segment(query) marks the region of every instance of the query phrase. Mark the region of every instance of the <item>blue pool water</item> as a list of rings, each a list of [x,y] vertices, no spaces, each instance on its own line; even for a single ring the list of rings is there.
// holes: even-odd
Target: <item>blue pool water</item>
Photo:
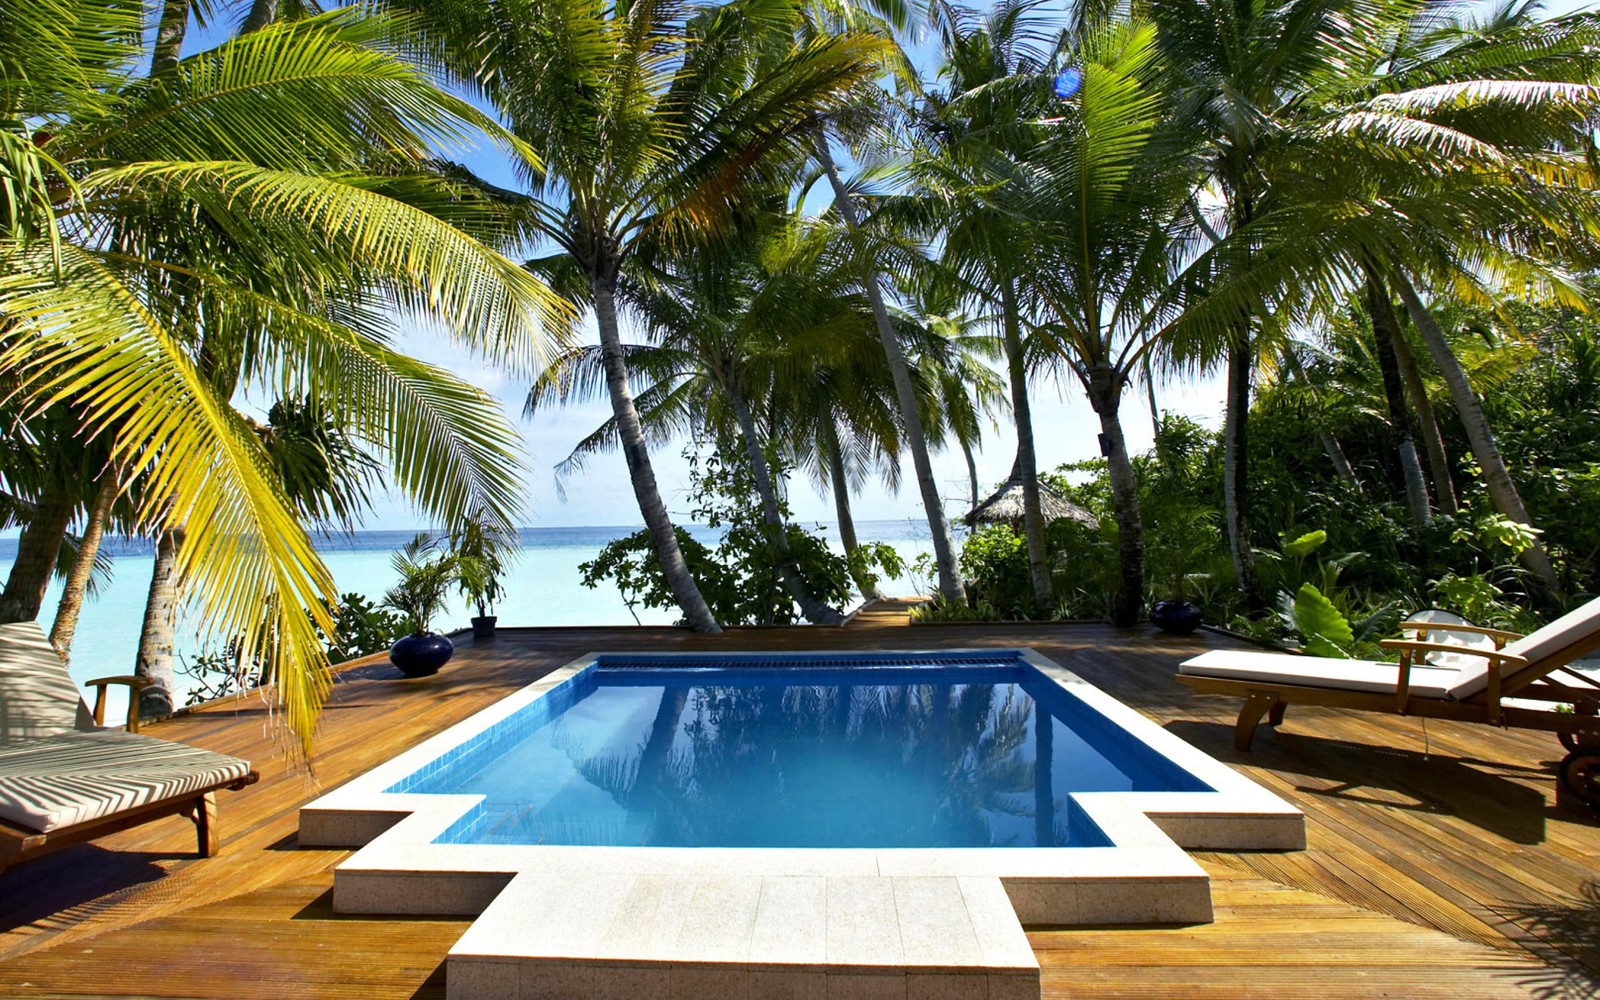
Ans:
[[[487,799],[437,839],[445,843],[706,847],[963,847],[1106,846],[1110,842],[1073,802],[1073,792],[1209,790],[1207,786],[1037,672],[1012,651],[993,653],[663,657],[606,655],[571,680],[392,787],[391,791],[483,794]]]

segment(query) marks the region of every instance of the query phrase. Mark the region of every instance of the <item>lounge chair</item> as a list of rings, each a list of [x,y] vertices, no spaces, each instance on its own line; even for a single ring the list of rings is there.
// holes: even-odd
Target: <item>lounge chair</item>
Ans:
[[[1428,614],[1402,624],[1406,638],[1386,640],[1380,645],[1399,652],[1399,663],[1317,657],[1288,653],[1216,649],[1182,663],[1178,679],[1198,692],[1240,696],[1246,699],[1235,726],[1235,748],[1247,752],[1263,715],[1271,726],[1281,723],[1288,704],[1309,704],[1554,732],[1569,752],[1560,765],[1561,784],[1583,801],[1600,806],[1600,683],[1566,668],[1577,659],[1600,648],[1600,600],[1592,601],[1527,636]]]
[[[185,815],[196,824],[199,855],[209,858],[219,850],[215,794],[219,789],[239,789],[258,780],[258,775],[245,760],[137,734],[137,678],[109,678],[90,683],[99,689],[95,712],[90,714],[60,659],[35,622],[0,625],[0,871],[19,860],[171,815]],[[131,690],[127,731],[103,728],[107,683],[127,683]]]

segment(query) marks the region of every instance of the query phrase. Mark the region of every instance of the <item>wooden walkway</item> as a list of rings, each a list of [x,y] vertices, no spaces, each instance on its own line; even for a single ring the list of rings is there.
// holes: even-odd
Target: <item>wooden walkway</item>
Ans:
[[[298,849],[295,839],[298,805],[580,654],[591,651],[1034,646],[1308,811],[1309,850],[1292,854],[1199,854],[1212,877],[1218,919],[1210,925],[1156,928],[1033,929],[1029,936],[1043,967],[1045,997],[1600,997],[1600,818],[1555,805],[1553,767],[1561,752],[1552,738],[1472,727],[1309,709],[1292,712],[1281,730],[1261,732],[1252,755],[1231,750],[1232,703],[1195,697],[1171,680],[1178,660],[1225,639],[1206,634],[1178,641],[1150,630],[1078,625],[908,626],[903,604],[871,607],[844,629],[760,629],[707,639],[664,628],[517,629],[475,646],[468,639],[440,676],[400,681],[387,663],[361,662],[343,671],[322,726],[315,781],[274,750],[268,716],[252,699],[214,706],[149,727],[150,734],[250,757],[264,775],[259,785],[222,797],[223,855],[193,860],[192,826],[173,818],[34,861],[0,874],[0,997],[443,997],[444,955],[468,924],[463,920],[345,918],[331,912],[331,870],[348,852]]]

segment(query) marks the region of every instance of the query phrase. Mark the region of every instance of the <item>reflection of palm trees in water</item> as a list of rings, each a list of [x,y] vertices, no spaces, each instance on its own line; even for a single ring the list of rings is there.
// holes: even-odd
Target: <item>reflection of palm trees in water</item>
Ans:
[[[1017,684],[862,685],[665,688],[650,728],[633,754],[597,756],[574,761],[581,774],[636,817],[649,816],[648,843],[659,845],[961,845],[1060,843],[1050,782],[1050,716],[1033,728],[1035,704]],[[1016,823],[997,831],[997,819],[1034,817],[1031,831]],[[1042,753],[1043,766],[1035,766],[1030,753]]]

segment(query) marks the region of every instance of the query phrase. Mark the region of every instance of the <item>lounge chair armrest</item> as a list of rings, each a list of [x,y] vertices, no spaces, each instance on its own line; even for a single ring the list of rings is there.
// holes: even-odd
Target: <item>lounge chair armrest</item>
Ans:
[[[138,732],[140,723],[139,692],[154,683],[153,679],[131,675],[117,675],[88,680],[86,685],[97,689],[93,715],[94,723],[98,726],[103,726],[107,699],[107,687],[113,684],[120,684],[129,687],[129,697],[127,715],[125,724],[128,732]]]
[[[92,679],[85,682],[87,686],[102,688],[106,685],[115,684],[121,684],[129,686],[132,690],[141,690],[155,682],[151,679],[134,675],[118,675]]]
[[[1415,621],[1404,621],[1399,624],[1400,631],[1415,633],[1444,632],[1457,632],[1489,636],[1501,644],[1523,638],[1523,634],[1500,629],[1462,623],[1462,624]]]
[[[1455,644],[1406,639],[1385,639],[1380,642],[1380,648],[1422,654],[1435,652],[1484,657],[1501,664],[1510,664],[1524,667],[1528,662],[1525,657],[1498,650],[1476,649]]]

